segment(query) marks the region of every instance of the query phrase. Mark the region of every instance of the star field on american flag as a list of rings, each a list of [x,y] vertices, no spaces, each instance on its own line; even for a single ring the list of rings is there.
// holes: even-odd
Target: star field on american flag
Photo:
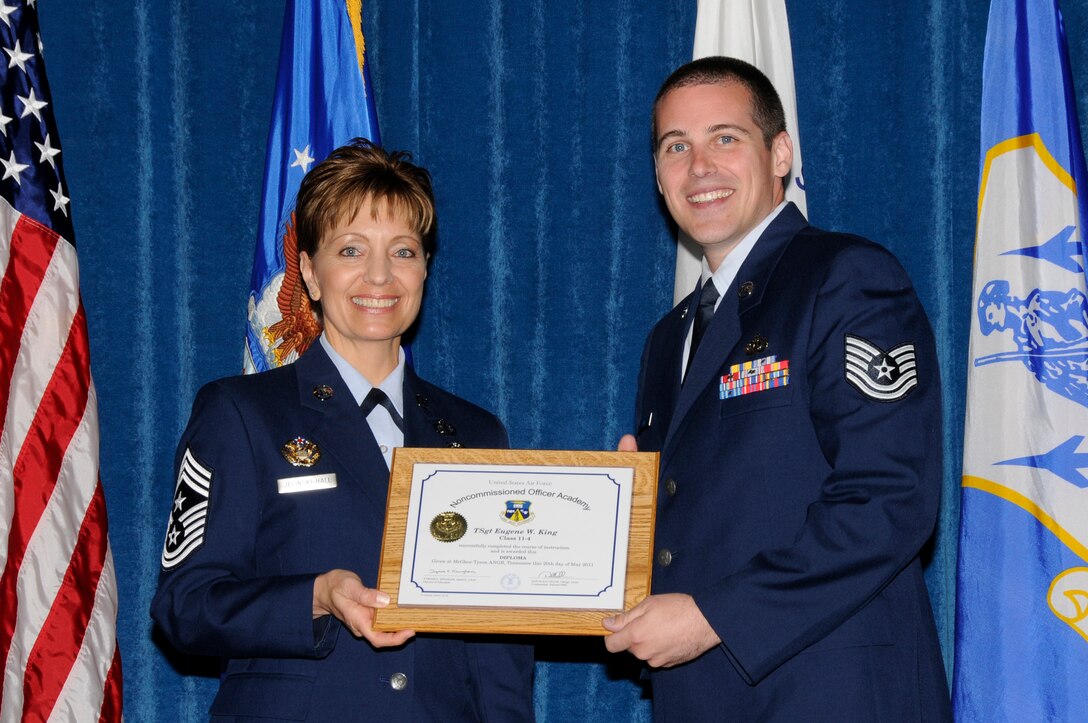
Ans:
[[[0,194],[20,212],[52,228],[70,242],[74,236],[69,215],[69,198],[63,178],[60,149],[54,145],[58,135],[48,99],[50,94],[42,68],[41,42],[31,23],[13,23],[13,18],[21,7],[10,0],[0,0],[0,90]]]

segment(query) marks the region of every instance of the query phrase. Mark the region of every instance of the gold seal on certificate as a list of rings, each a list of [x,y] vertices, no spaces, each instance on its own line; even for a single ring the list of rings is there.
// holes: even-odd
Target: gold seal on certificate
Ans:
[[[391,606],[376,611],[375,629],[409,628],[417,631],[603,634],[601,618],[629,608],[648,595],[657,458],[653,453],[397,448],[392,469],[379,587],[391,597]]]
[[[455,512],[445,511],[435,516],[430,525],[430,531],[435,540],[442,542],[453,542],[463,537],[467,529],[467,523],[464,517]]]

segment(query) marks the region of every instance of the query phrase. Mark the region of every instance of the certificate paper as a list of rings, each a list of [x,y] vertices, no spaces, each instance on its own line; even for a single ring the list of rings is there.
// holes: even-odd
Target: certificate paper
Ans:
[[[623,610],[633,479],[632,468],[531,466],[472,464],[415,464],[413,471],[398,598],[398,605],[463,606]]]

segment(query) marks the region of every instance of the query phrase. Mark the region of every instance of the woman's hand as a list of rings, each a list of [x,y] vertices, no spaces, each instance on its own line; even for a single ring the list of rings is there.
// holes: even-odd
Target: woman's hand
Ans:
[[[314,619],[330,614],[340,620],[354,636],[364,638],[375,648],[400,646],[415,635],[414,631],[381,632],[373,630],[374,609],[387,606],[390,596],[379,590],[365,587],[358,575],[347,570],[335,569],[320,575],[315,579],[313,594],[313,615]]]

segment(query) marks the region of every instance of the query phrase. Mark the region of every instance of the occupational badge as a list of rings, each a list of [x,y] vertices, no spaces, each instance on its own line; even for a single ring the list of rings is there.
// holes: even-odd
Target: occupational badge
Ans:
[[[866,396],[877,401],[894,402],[903,399],[918,383],[914,344],[906,342],[886,352],[862,337],[845,334],[845,379]]]
[[[461,539],[467,531],[467,521],[461,514],[451,511],[446,511],[440,513],[433,518],[430,525],[430,531],[433,538],[441,542],[451,542]]]
[[[751,356],[764,351],[769,347],[769,342],[765,337],[757,333],[744,347],[745,354]]]
[[[213,470],[201,464],[187,446],[180,466],[173,499],[173,505],[161,559],[162,570],[169,570],[176,567],[203,545],[204,535]]]
[[[503,520],[512,525],[518,525],[526,523],[530,521],[535,517],[534,513],[530,511],[531,501],[525,500],[506,500],[506,508],[502,516]]]
[[[320,448],[313,442],[302,437],[296,437],[283,445],[280,451],[285,460],[296,467],[311,467],[321,458]]]

